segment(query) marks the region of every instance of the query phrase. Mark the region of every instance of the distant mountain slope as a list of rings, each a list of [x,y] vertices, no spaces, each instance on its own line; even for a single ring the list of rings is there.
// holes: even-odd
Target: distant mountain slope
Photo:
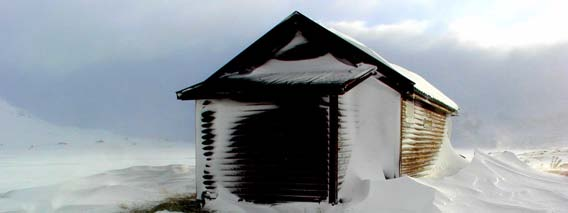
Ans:
[[[10,190],[53,184],[114,169],[120,169],[133,166],[144,165],[156,166],[174,164],[194,164],[194,146],[192,142],[170,141],[158,139],[131,138],[106,131],[66,127],[55,125],[34,117],[25,111],[17,108],[0,99],[0,193]]]
[[[0,149],[7,149],[20,148],[31,149],[43,147],[43,148],[56,146],[61,147],[72,147],[96,144],[111,144],[134,145],[146,145],[167,144],[170,142],[163,139],[158,139],[152,140],[148,139],[132,138],[113,133],[108,131],[84,129],[72,127],[57,126],[35,117],[24,110],[11,105],[4,100],[0,98]]]

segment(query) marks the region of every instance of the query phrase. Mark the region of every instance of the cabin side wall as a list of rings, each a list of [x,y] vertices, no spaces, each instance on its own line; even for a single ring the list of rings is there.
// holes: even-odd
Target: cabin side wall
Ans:
[[[400,127],[401,99],[400,94],[374,77],[366,80],[339,98],[340,121],[339,138],[339,165],[340,199],[347,201],[353,199],[351,193],[361,186],[363,179],[381,179],[399,177]]]
[[[436,107],[426,103],[416,98],[402,101],[402,121],[401,170],[401,174],[417,177],[427,176],[432,172],[432,168],[438,156],[439,150],[448,134],[447,129],[446,121],[448,117],[447,113],[441,110],[437,110]]]

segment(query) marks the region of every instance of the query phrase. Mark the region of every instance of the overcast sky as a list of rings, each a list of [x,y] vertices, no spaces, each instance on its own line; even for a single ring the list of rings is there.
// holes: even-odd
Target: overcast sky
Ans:
[[[321,23],[350,35],[372,48],[388,60],[417,72],[443,91],[461,106],[460,116],[454,117],[453,141],[456,146],[485,147],[515,147],[521,144],[544,145],[568,141],[568,30],[566,26],[568,1],[432,1],[428,0],[394,1],[341,0],[331,1],[139,1],[79,1],[69,1],[0,1],[0,98],[45,120],[60,125],[109,130],[123,135],[193,141],[193,102],[176,101],[174,92],[204,79],[292,12],[296,10]]]

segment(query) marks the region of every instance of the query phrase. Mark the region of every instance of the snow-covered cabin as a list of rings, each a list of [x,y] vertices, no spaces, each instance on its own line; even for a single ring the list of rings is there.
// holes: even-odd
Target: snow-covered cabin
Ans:
[[[197,195],[199,199],[214,199],[224,193],[242,200],[257,203],[276,203],[300,201],[335,203],[352,199],[351,194],[365,179],[382,178],[396,178],[402,175],[423,176],[431,172],[440,149],[444,143],[449,143],[449,117],[457,113],[458,105],[417,74],[389,62],[361,43],[339,32],[322,26],[298,12],[294,12],[204,81],[176,92],[179,100],[195,100],[196,130],[196,179]]]

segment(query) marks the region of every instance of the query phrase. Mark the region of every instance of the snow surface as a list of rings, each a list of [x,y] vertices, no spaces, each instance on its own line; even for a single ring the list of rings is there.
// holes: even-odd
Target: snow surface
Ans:
[[[176,164],[194,164],[195,159],[193,144],[185,142],[136,138],[130,138],[106,131],[81,129],[54,125],[37,118],[23,110],[19,109],[0,99],[0,193],[10,190],[58,183],[114,169],[118,169],[141,165],[149,165],[154,166]]]
[[[116,209],[119,204],[127,204],[131,201],[141,202],[161,199],[174,193],[194,193],[194,177],[188,174],[193,174],[193,166],[186,166],[195,164],[193,143],[189,143],[162,139],[147,139],[127,137],[106,131],[57,126],[44,121],[0,99],[0,212],[83,212],[89,210],[97,212],[114,212],[109,210]],[[107,172],[111,170],[122,169],[133,167],[129,169]],[[184,166],[171,164],[185,164]]]
[[[298,31],[292,40],[278,51],[276,54],[277,55],[281,54],[297,46],[308,43],[307,39],[304,37],[300,31]]]
[[[454,149],[451,143],[450,138],[452,131],[452,118],[448,116],[446,119],[444,130],[445,129],[444,137],[440,148],[431,169],[429,169],[429,173],[426,177],[441,177],[454,175],[456,173],[467,165],[468,161],[459,155]]]
[[[256,205],[244,202],[237,202],[237,198],[229,194],[221,194],[218,199],[206,204],[206,207],[229,212],[373,212],[433,212],[562,212],[568,212],[568,177],[560,176],[541,172],[532,169],[522,162],[511,152],[496,153],[492,156],[480,152],[476,152],[473,160],[462,169],[450,176],[435,178],[411,178],[407,176],[400,178],[388,180],[364,180],[359,192],[361,199],[333,206],[327,204],[309,203],[293,203],[273,205]]]
[[[193,174],[195,167],[187,165],[170,165],[168,166],[139,166],[109,171],[95,175],[51,185],[10,191],[0,194],[0,212],[115,212],[124,211],[123,207],[132,208],[148,205],[172,196],[191,193],[195,191]]]
[[[0,212],[122,212],[124,207],[134,207],[151,205],[166,197],[195,192],[194,150],[186,143],[132,139],[109,133],[56,126],[40,120],[0,100],[0,121],[3,128],[10,128],[13,132],[2,130],[0,152]],[[259,205],[243,202],[237,202],[237,198],[227,193],[220,193],[219,198],[208,203],[207,207],[230,212],[521,212],[568,212],[568,177],[534,170],[533,167],[552,172],[565,167],[568,154],[568,148],[530,151],[520,154],[521,161],[512,152],[498,152],[490,155],[477,151],[470,163],[459,160],[450,146],[442,147],[439,158],[440,171],[451,171],[426,178],[415,178],[405,177],[387,180],[379,177],[361,179],[353,191],[352,200],[334,206],[323,203],[293,203],[274,205]]]
[[[329,72],[344,72],[348,70],[354,69],[355,67],[346,64],[338,60],[332,55],[328,53],[322,56],[310,59],[299,60],[289,61],[274,59],[270,59],[265,63],[254,70],[250,75],[262,74],[277,73],[300,72],[307,72],[311,71],[316,72],[320,72],[324,71]]]
[[[323,203],[293,203],[274,205],[259,205],[243,202],[237,202],[237,198],[227,193],[222,193],[219,198],[208,203],[207,207],[216,209],[220,212],[390,212],[523,212],[568,212],[568,177],[550,174],[534,170],[515,157],[512,152],[503,152],[490,155],[476,152],[473,160],[457,173],[451,176],[436,178],[416,178],[405,177],[388,180],[364,180],[358,192],[360,197],[350,202],[333,206]],[[134,207],[155,204],[157,200],[170,196],[194,191],[194,170],[192,165],[172,165],[168,166],[142,166],[110,171],[53,185],[15,190],[5,193],[0,193],[0,212],[117,212],[123,210],[122,207]]]
[[[421,92],[430,97],[437,100],[454,109],[459,111],[459,106],[452,100],[431,84],[419,75],[401,66],[391,63],[390,64],[392,68],[393,68],[401,74],[415,83],[414,87]]]

